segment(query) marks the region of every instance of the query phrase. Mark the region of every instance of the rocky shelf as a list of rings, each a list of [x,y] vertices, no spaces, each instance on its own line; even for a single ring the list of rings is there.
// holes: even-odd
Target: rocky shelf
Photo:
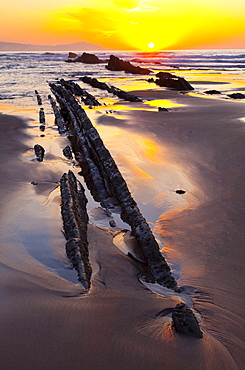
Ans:
[[[104,145],[97,131],[67,84],[65,82],[61,84],[50,84],[50,88],[56,98],[58,105],[51,104],[55,107],[54,111],[57,123],[62,115],[67,133],[70,132],[69,138],[71,142],[74,154],[82,169],[82,174],[89,189],[95,200],[100,202],[103,207],[107,208],[116,204],[121,206],[121,219],[130,225],[132,232],[136,239],[139,247],[142,252],[150,273],[158,283],[168,288],[178,291],[177,283],[171,273],[170,268],[160,251],[158,244],[147,222],[141,213],[126,184],[114,160]]]

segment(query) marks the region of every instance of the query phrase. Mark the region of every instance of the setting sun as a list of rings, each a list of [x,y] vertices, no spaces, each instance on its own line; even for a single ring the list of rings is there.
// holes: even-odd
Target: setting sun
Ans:
[[[60,44],[80,42],[87,42],[110,49],[127,50],[139,50],[146,51],[150,49],[155,51],[167,49],[186,49],[211,48],[215,46],[243,48],[245,37],[245,0],[235,0],[231,3],[211,0],[188,0],[184,1],[180,0],[173,1],[166,0],[163,4],[162,0],[111,0],[104,2],[97,0],[84,1],[72,0],[44,0],[40,3],[34,3],[30,6],[30,0],[11,0],[11,2],[4,2],[2,11],[4,16],[1,22],[2,30],[1,41],[42,44]],[[91,28],[91,22],[95,26]]]

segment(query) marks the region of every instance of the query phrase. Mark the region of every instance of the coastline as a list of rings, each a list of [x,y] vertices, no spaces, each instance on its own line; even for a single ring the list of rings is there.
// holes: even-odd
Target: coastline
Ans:
[[[74,359],[76,364],[83,362],[89,368],[102,368],[109,365],[120,368],[162,368],[163,364],[173,369],[195,364],[196,368],[202,363],[208,368],[226,369],[237,368],[226,348],[211,337],[210,333],[228,348],[238,367],[242,365],[242,346],[239,342],[243,336],[241,329],[244,323],[242,317],[244,300],[241,294],[244,275],[240,263],[244,256],[241,248],[236,248],[229,263],[231,244],[241,245],[243,238],[242,222],[244,193],[242,188],[244,155],[243,122],[238,120],[244,115],[243,105],[236,102],[215,100],[193,97],[164,90],[159,92],[134,91],[135,95],[165,99],[173,99],[183,105],[170,112],[156,112],[129,110],[119,112],[119,119],[100,113],[92,112],[97,128],[112,155],[122,168],[123,173],[139,204],[147,207],[152,200],[165,202],[165,212],[161,215],[162,207],[153,215],[149,214],[149,221],[154,223],[158,220],[156,229],[164,243],[163,252],[171,263],[181,266],[180,278],[189,289],[195,305],[202,313],[204,325],[208,332],[201,344],[174,337],[168,328],[168,322],[152,319],[158,312],[176,304],[178,298],[164,298],[156,296],[148,291],[137,281],[134,263],[113,246],[111,236],[91,224],[89,233],[93,270],[99,272],[94,277],[92,292],[85,298],[79,296],[79,286],[70,280],[60,277],[38,260],[39,256],[32,253],[31,260],[24,245],[20,256],[17,244],[23,242],[18,234],[6,248],[2,284],[2,289],[7,290],[6,301],[1,310],[1,317],[5,319],[3,333],[3,344],[5,351],[3,366],[15,368],[16,358],[20,358],[23,368],[33,367],[64,368]],[[44,237],[42,225],[49,236],[43,243],[55,243],[55,253],[63,254],[64,240],[60,232],[59,197],[57,186],[62,170],[70,166],[50,152],[44,164],[45,170],[35,162],[25,161],[17,162],[16,151],[8,154],[4,164],[10,177],[6,182],[7,186],[18,176],[22,183],[23,191],[16,188],[6,190],[4,197],[12,198],[3,205],[9,218],[3,219],[2,228],[6,240],[10,222],[14,225],[11,211],[21,209],[17,234],[19,229],[28,230],[21,217],[25,217],[26,207],[22,197],[26,200],[34,199],[41,207],[34,211],[30,206],[29,215],[37,219],[33,229],[39,228],[39,237]],[[116,149],[123,138],[127,143],[132,134],[148,139],[148,153],[135,143],[134,150],[127,161]],[[168,169],[167,182],[162,182],[166,174],[152,181],[155,160],[159,169]],[[184,200],[175,193],[176,187],[186,187]],[[108,128],[119,130],[118,138],[108,136]],[[38,177],[42,187],[35,188],[29,184]],[[148,194],[140,191],[140,184],[148,183]],[[77,342],[86,350],[85,354],[77,352]],[[20,144],[17,156],[29,148]],[[64,139],[58,139],[52,146],[63,145]],[[19,141],[19,133],[11,134],[16,147],[15,137]],[[45,217],[38,219],[38,213],[41,209]],[[12,259],[10,252],[16,253],[18,260]],[[34,242],[37,236],[34,231],[30,244]],[[15,313],[9,316],[9,307],[13,308]],[[201,294],[195,293],[198,287],[202,288]],[[62,339],[56,347],[57,335]],[[31,347],[32,357],[26,357]],[[94,358],[91,348],[99,355]],[[47,228],[51,215],[54,219]],[[186,366],[181,363],[185,355]],[[46,137],[43,142],[47,143],[50,138]],[[132,159],[136,152],[139,158]],[[222,265],[218,264],[222,254]],[[104,273],[98,268],[102,264]],[[46,201],[49,207],[42,207]],[[12,356],[13,348],[17,357]],[[204,297],[207,289],[209,297]],[[123,283],[120,276],[126,277]],[[12,170],[8,171],[10,161]],[[78,322],[82,330],[77,329]],[[50,338],[50,327],[53,333]],[[164,335],[163,327],[167,328]],[[229,316],[234,311],[234,317]],[[167,360],[164,353],[168,353]]]

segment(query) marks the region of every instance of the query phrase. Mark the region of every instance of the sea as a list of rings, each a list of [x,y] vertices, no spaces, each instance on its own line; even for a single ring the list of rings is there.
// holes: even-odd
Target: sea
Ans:
[[[100,65],[93,65],[77,63],[64,63],[68,56],[67,52],[48,53],[38,52],[2,52],[0,55],[0,81],[1,87],[0,100],[7,103],[14,99],[17,104],[25,107],[29,106],[33,101],[33,91],[38,89],[42,93],[48,93],[49,89],[48,82],[52,82],[61,78],[68,79],[75,79],[82,75],[91,75],[98,79],[116,81],[119,88],[130,90],[134,89],[141,83],[147,80],[147,76],[137,76],[126,74],[123,72],[113,72],[106,69],[104,64]],[[138,65],[152,70],[153,74],[163,70],[166,71],[173,71],[180,76],[184,76],[190,82],[196,79],[201,79],[206,80],[209,74],[216,75],[221,80],[230,82],[229,89],[232,89],[235,78],[244,81],[245,61],[245,50],[194,50],[189,51],[166,51],[145,53],[141,52],[117,51],[105,51],[93,52],[101,59],[106,61],[111,54],[115,55],[124,60],[131,61],[133,65]],[[196,92],[203,90],[203,85],[195,86]],[[221,88],[224,91],[228,90],[226,85]],[[81,56],[81,51],[76,53]],[[147,84],[145,88],[150,87]],[[235,86],[237,90],[240,87]]]
[[[95,89],[81,82],[80,77],[87,75],[129,92],[150,90],[154,92],[167,89],[158,86],[148,80],[160,71],[170,72],[185,78],[195,89],[187,93],[191,97],[211,98],[213,103],[225,101],[231,93],[245,93],[245,50],[180,50],[153,52],[121,51],[91,51],[106,63],[99,64],[67,63],[68,52],[0,52],[0,112],[28,119],[28,149],[19,160],[26,164],[34,162],[33,144],[38,143],[43,145],[48,153],[45,161],[48,171],[45,182],[38,178],[41,172],[33,172],[32,181],[42,184],[40,192],[36,189],[35,200],[32,194],[35,185],[27,184],[22,196],[29,201],[23,206],[27,215],[9,215],[12,224],[16,226],[11,242],[25,247],[26,252],[49,272],[76,284],[76,276],[67,267],[63,251],[58,250],[63,245],[60,220],[58,179],[55,174],[72,166],[62,156],[58,132],[54,127],[54,118],[48,97],[50,93],[49,83],[55,83],[61,79],[72,80],[92,94],[102,103],[101,107],[92,109],[85,107],[87,113],[98,130],[124,176],[135,199],[164,251],[164,242],[170,240],[175,231],[168,228],[170,224],[167,215],[172,211],[178,212],[186,208],[185,200],[175,193],[173,189],[183,189],[191,193],[192,186],[185,172],[181,172],[176,164],[164,163],[164,139],[162,148],[157,148],[158,135],[146,137],[140,134],[140,127],[133,131],[133,119],[128,127],[123,112],[131,110],[130,103],[121,102],[117,97],[110,97],[102,90]],[[185,301],[193,309],[208,336],[217,344],[215,348],[207,340],[203,356],[215,358],[215,350],[219,348],[230,365],[230,369],[244,369],[241,364],[245,362],[243,353],[245,348],[244,327],[244,319],[240,313],[245,311],[239,305],[239,314],[235,313],[237,303],[239,279],[244,279],[244,274],[235,279],[237,285],[233,292],[230,286],[224,285],[222,266],[231,266],[234,275],[242,246],[237,246],[237,254],[231,239],[229,251],[226,242],[237,226],[238,234],[241,223],[235,202],[239,203],[238,208],[243,208],[237,196],[231,201],[229,217],[238,217],[237,225],[232,225],[232,232],[228,234],[228,228],[220,231],[214,247],[210,235],[209,245],[205,245],[201,238],[193,250],[184,245],[178,250],[173,246],[166,251],[166,256],[176,277],[185,288]],[[152,71],[151,75],[134,75],[123,72],[106,70],[105,66],[111,54]],[[102,228],[108,227],[108,218],[98,216],[101,209],[86,189],[90,222]],[[186,222],[178,224],[178,215],[174,224],[187,244],[191,241],[185,238],[185,228],[191,228],[188,222],[192,222],[198,228],[202,229],[202,212],[199,219],[192,220],[191,211],[187,215]],[[39,93],[43,100],[43,105],[46,117],[46,132],[39,131],[39,110],[35,90]],[[145,110],[156,112],[159,100],[151,96],[151,102],[145,101],[146,105],[134,105],[134,109],[142,113],[142,123]],[[188,362],[182,366],[187,370],[215,370],[211,363],[192,366],[190,356]],[[221,272],[213,282],[205,281],[204,272],[197,269],[204,264],[207,272],[216,269]],[[147,288],[159,296],[168,297],[172,295],[159,287],[148,284]],[[164,99],[164,105],[174,112],[181,112],[182,107],[171,100]],[[118,227],[129,228],[120,219],[118,212],[114,212],[113,217]],[[217,89],[220,94],[207,97],[205,90]],[[123,243],[117,237],[114,244],[125,253]],[[39,221],[47,227],[47,236],[39,230]],[[245,115],[245,100],[237,99],[237,104],[244,106],[243,122]],[[242,164],[234,171],[238,183]],[[224,244],[225,251],[221,249],[222,242],[217,242],[227,232]],[[53,223],[48,221],[49,213],[55,214]],[[73,162],[72,168],[78,176],[79,170]],[[209,228],[202,233],[205,238],[209,234]],[[191,352],[192,345],[190,341],[186,349]],[[234,153],[223,153],[230,158]],[[236,327],[235,333],[231,333],[232,326]],[[212,264],[212,252],[216,263]],[[239,294],[242,306],[242,292]],[[70,50],[80,55],[80,51]],[[181,369],[180,365],[171,369]],[[50,231],[51,225],[56,231]],[[205,172],[205,165],[200,168]],[[219,171],[218,167],[212,171]],[[18,252],[14,257],[18,259]],[[205,115],[210,116],[207,110]],[[242,126],[241,137],[244,131]],[[183,268],[183,262],[187,267]]]

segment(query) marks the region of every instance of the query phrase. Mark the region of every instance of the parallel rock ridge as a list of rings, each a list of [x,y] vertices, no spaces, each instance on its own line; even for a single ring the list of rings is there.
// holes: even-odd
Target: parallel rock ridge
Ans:
[[[65,89],[66,84],[50,84],[51,89],[56,97],[67,125],[67,130],[73,131],[73,136],[69,137],[72,143],[73,150],[77,159],[80,164],[85,181],[95,199],[101,203],[106,208],[113,199],[114,204],[120,204],[122,211],[121,218],[131,226],[132,231],[136,238],[140,249],[141,249],[150,272],[158,283],[172,289],[177,290],[177,283],[172,275],[169,267],[164,258],[160,252],[159,247],[152,233],[150,228],[133,199],[125,181],[122,176],[114,160],[104,145],[97,131],[94,127],[81,106],[69,90]]]
[[[92,78],[88,76],[84,76],[80,78],[83,82],[88,84],[92,86],[93,87],[98,88],[103,90],[107,90],[108,92],[113,94],[124,100],[134,102],[141,102],[142,100],[136,96],[118,88],[114,86],[109,86],[105,83],[99,81],[95,78]]]
[[[84,189],[79,181],[75,177],[71,170],[69,173],[63,175],[60,181],[61,197],[62,201],[61,210],[65,235],[67,241],[66,246],[66,253],[71,262],[74,269],[76,269],[78,275],[78,279],[86,292],[89,289],[92,270],[89,261],[89,256],[87,236],[87,229],[88,217],[86,209],[87,200],[84,193]]]

